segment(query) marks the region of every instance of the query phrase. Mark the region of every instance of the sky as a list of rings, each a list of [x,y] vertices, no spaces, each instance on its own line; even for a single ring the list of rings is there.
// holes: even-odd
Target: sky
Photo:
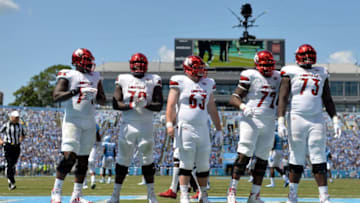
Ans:
[[[174,55],[174,38],[240,38],[244,29],[231,27],[237,23],[237,19],[229,12],[228,7],[240,14],[241,6],[245,3],[251,3],[254,17],[264,11],[267,13],[256,20],[257,27],[250,28],[249,33],[263,39],[268,38],[285,39],[285,51],[286,63],[292,63],[294,59],[294,52],[299,45],[306,43],[313,45],[318,55],[318,63],[360,63],[360,1],[356,0],[337,1],[323,0],[250,0],[246,1],[232,0],[151,0],[108,0],[104,1],[86,0],[63,0],[59,1],[39,0],[0,0],[0,89],[4,94],[4,105],[14,101],[13,93],[22,86],[27,85],[31,77],[38,74],[48,67],[58,64],[70,65],[72,52],[77,48],[81,47],[90,49],[95,57],[98,64],[117,61],[128,61],[131,55],[136,52],[143,52],[150,61],[173,61]]]

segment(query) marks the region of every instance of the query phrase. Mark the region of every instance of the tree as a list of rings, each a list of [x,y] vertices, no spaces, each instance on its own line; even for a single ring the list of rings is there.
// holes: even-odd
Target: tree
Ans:
[[[54,108],[55,104],[52,98],[52,93],[55,87],[56,83],[56,73],[62,69],[71,69],[71,67],[66,65],[56,65],[49,67],[43,71],[39,74],[32,77],[27,85],[22,87],[13,93],[15,97],[15,101],[9,105],[22,106],[32,106],[43,107],[50,106]]]

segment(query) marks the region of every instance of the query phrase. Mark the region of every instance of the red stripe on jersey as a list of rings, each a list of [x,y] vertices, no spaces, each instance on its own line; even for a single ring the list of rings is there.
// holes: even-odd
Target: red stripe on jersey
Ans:
[[[175,81],[171,81],[170,80],[169,85],[179,85],[179,83]]]
[[[58,75],[59,76],[64,75],[62,76],[66,76],[66,73],[64,72],[58,72],[57,76]]]
[[[240,76],[240,80],[250,81],[250,79],[244,76]]]
[[[286,72],[285,71],[281,71],[280,74],[282,76],[286,74]]]

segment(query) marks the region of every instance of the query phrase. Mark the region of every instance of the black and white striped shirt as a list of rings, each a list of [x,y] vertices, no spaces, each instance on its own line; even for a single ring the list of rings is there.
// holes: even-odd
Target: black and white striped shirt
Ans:
[[[26,135],[24,127],[21,124],[17,123],[12,123],[9,121],[2,126],[0,130],[0,133],[4,134],[4,139],[2,140],[6,143],[15,144],[20,144],[20,136],[24,136]]]

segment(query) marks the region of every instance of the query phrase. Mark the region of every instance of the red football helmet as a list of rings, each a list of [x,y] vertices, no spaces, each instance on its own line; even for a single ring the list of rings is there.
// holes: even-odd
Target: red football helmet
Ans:
[[[304,44],[297,48],[295,55],[297,64],[302,65],[312,65],[316,63],[316,52],[314,48],[310,45],[308,44]]]
[[[275,69],[275,61],[271,52],[266,50],[257,52],[254,58],[254,62],[257,69],[260,73],[266,77],[270,77]]]
[[[91,72],[95,70],[95,67],[96,65],[94,61],[95,61],[95,59],[92,54],[88,49],[84,48],[79,48],[74,51],[72,55],[72,65],[73,65],[82,69],[82,72]]]
[[[131,72],[135,75],[144,75],[147,71],[148,65],[148,61],[145,55],[141,53],[137,53],[133,54],[130,60],[130,68]]]
[[[207,72],[205,62],[198,56],[190,55],[192,56],[189,56],[184,60],[183,65],[184,71],[187,75],[199,77],[205,77]]]

